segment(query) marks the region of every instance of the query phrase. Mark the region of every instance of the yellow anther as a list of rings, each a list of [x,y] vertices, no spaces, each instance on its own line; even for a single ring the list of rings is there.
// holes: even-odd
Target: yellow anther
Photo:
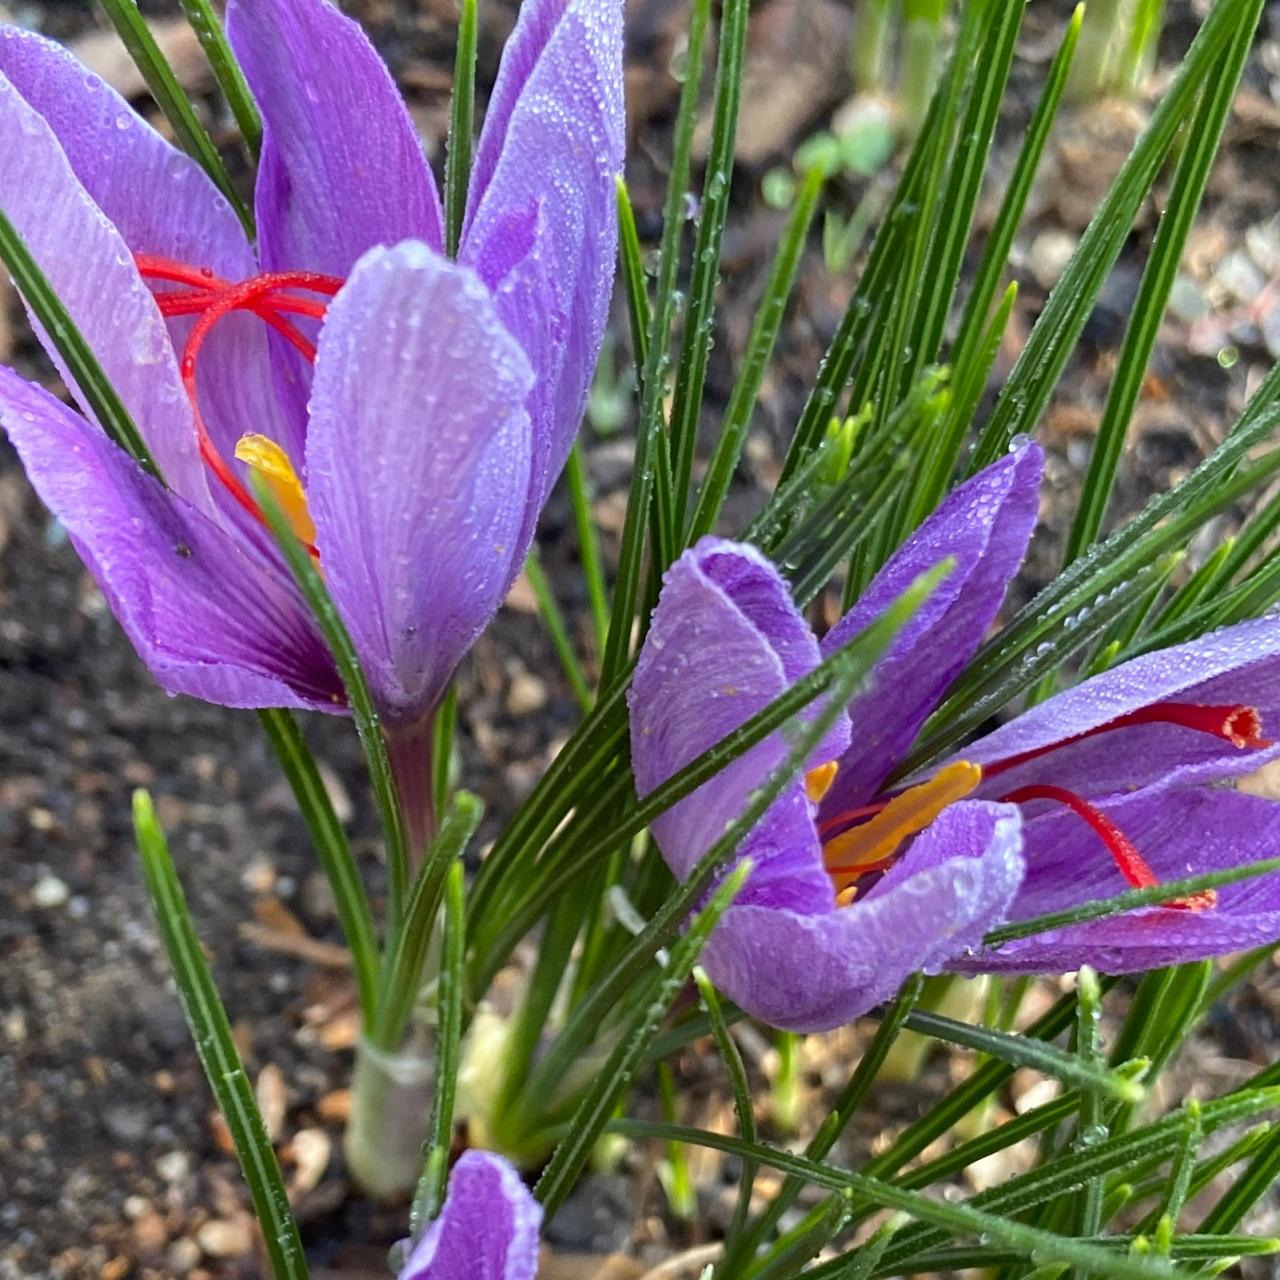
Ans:
[[[293,532],[299,539],[310,546],[315,543],[316,533],[315,526],[310,514],[304,489],[288,456],[278,444],[263,435],[249,432],[241,437],[235,446],[235,457],[250,467],[264,480],[279,503]]]
[[[805,786],[808,799],[815,804],[820,803],[827,793],[835,778],[838,766],[837,761],[830,761],[808,771],[805,776]]]
[[[981,767],[966,761],[958,761],[943,767],[930,779],[896,796],[865,823],[832,838],[824,846],[825,864],[834,881],[838,895],[859,876],[890,859],[904,841],[924,829],[947,807],[971,793],[982,779]]]

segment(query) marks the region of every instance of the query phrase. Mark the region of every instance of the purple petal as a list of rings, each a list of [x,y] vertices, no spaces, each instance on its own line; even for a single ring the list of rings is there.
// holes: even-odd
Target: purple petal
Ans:
[[[1280,938],[1280,872],[1221,887],[1216,906],[1198,911],[1160,907],[1147,908],[1010,942],[955,964],[962,971],[1066,972],[1086,963],[1112,974],[1151,969],[1265,945]],[[1226,789],[1192,788],[1173,791],[1145,792],[1108,803],[1104,810],[1136,844],[1160,880],[1172,880],[1280,855],[1280,808],[1273,802]],[[1117,895],[1128,888],[1099,838],[1072,813],[1049,810],[1024,822],[1027,879],[1010,912],[1010,919],[1021,920]]]
[[[219,527],[159,484],[89,424],[44,391],[0,367],[0,422],[18,451],[33,486],[67,530],[142,659],[164,689],[235,707],[287,706],[335,711],[342,707],[341,686],[325,649],[293,587],[265,572]]]
[[[771,702],[819,661],[818,646],[775,568],[753,547],[705,537],[669,569],[629,692],[632,756],[638,794],[647,794]],[[775,732],[656,820],[653,828],[673,873],[684,877],[746,805],[748,796],[788,753],[784,737]],[[830,907],[834,893],[822,865],[808,803],[798,782],[770,811],[747,845],[757,864],[743,902],[771,884],[782,884],[796,909],[815,911]],[[813,757],[814,765],[836,757],[848,742],[843,716]]]
[[[622,87],[622,5],[620,0],[526,0],[506,49],[475,155],[461,260],[474,266],[497,295],[504,321],[524,346],[539,378],[538,395],[530,407],[535,431],[529,526],[564,463],[583,412],[602,338],[612,287],[616,247],[615,178],[622,170],[624,138]]]
[[[127,102],[58,44],[14,28],[0,28],[0,71],[53,130],[78,180],[135,254],[152,254],[197,267],[206,267],[227,280],[240,281],[257,272],[255,255],[232,208],[195,161],[168,143],[130,108]],[[285,416],[275,393],[265,327],[259,319],[239,314],[222,320],[200,353],[200,395],[205,422],[220,451],[229,459],[246,424],[281,443],[299,458],[306,415]],[[179,348],[193,321],[170,320],[169,330]]]
[[[307,446],[308,494],[327,583],[359,650],[381,709],[394,725],[415,721],[441,694],[453,669],[501,603],[515,555],[528,479],[529,425],[522,405],[533,378],[521,348],[501,324],[485,286],[467,269],[449,262],[421,243],[367,253],[331,305],[320,337]]]
[[[359,26],[324,0],[230,0],[227,10],[227,32],[263,116],[264,134],[256,194],[261,259],[265,270],[310,270],[345,277],[365,250],[411,238],[442,248],[442,218],[438,193],[411,120],[387,68]]]
[[[397,1280],[534,1280],[538,1257],[538,1234],[542,1217],[541,1208],[509,1163],[490,1153],[472,1150],[463,1153],[451,1173],[448,1194],[440,1215],[427,1228],[401,1272]]]
[[[825,637],[822,650],[829,653],[868,625],[921,574],[950,556],[956,566],[905,626],[875,670],[870,687],[850,704],[854,741],[823,807],[829,813],[865,802],[900,761],[929,714],[977,648],[997,614],[1008,584],[1021,564],[1036,519],[1043,454],[1037,445],[1028,443],[957,488],[886,564],[854,607]]]
[[[1035,751],[1108,723],[1117,717],[1162,702],[1251,707],[1259,711],[1264,736],[1280,735],[1280,627],[1275,618],[1261,618],[1220,630],[1180,646],[1143,655],[1092,678],[1036,706],[964,750],[963,757],[984,765],[1028,751]],[[1034,782],[1047,782],[1094,797],[1155,785],[1172,787],[1244,774],[1280,754],[1280,749],[1241,749],[1211,734],[1168,724],[1143,724],[1112,730],[1060,748],[994,777],[982,787],[985,794],[1003,794]]]
[[[151,128],[118,93],[61,46],[36,34],[11,27],[0,28],[0,72],[51,128],[84,189],[136,253],[150,253],[212,268],[216,273],[237,280],[255,273],[255,257],[236,215],[198,164]]]
[[[172,489],[206,513],[214,510],[189,408],[163,317],[133,263],[129,245],[87,194],[46,121],[0,73],[0,206],[15,226],[92,350],[140,429]],[[51,357],[71,386],[70,373],[51,350]],[[12,48],[13,36],[2,43]]]
[[[933,971],[979,941],[985,932],[1003,919],[1023,874],[1019,816],[1012,806],[967,802],[951,806],[914,842],[894,869],[864,897],[846,907],[808,914],[764,905],[735,905],[728,911],[703,954],[704,965],[719,987],[752,1015],[772,1025],[799,1032],[825,1031],[848,1022],[892,996],[912,971]]]

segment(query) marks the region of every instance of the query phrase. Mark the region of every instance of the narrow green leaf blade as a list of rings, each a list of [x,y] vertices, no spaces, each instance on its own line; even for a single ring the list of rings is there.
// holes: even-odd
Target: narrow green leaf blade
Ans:
[[[220,1110],[226,1122],[262,1228],[263,1240],[276,1280],[306,1280],[309,1271],[279,1166],[214,983],[189,914],[187,904],[149,795],[139,789],[133,797],[133,820],[145,882],[200,1060]]]

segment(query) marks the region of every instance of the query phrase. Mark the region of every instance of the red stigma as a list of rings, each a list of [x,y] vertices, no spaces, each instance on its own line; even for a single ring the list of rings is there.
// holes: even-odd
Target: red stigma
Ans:
[[[1168,724],[1211,735],[1231,744],[1238,749],[1260,749],[1272,745],[1272,740],[1262,736],[1261,718],[1257,709],[1243,704],[1227,705],[1165,702],[1153,704],[1115,718],[1103,724],[1044,746],[1031,749],[984,765],[984,774],[989,777],[1006,772],[1030,761],[1080,741],[1120,729],[1146,724]]]
[[[1132,888],[1141,889],[1158,886],[1161,882],[1134,845],[1123,832],[1107,815],[1075,793],[1054,785],[1032,785],[1016,789],[1001,797],[1003,803],[1022,804],[1037,800],[1053,801],[1066,807],[1087,823],[1103,842],[1121,874]],[[1188,910],[1200,910],[1215,904],[1217,895],[1211,890],[1160,904],[1169,908]]]
[[[181,377],[192,408],[202,460],[239,505],[262,524],[266,521],[256,501],[216,449],[203,419],[197,392],[197,372],[199,352],[218,321],[237,310],[255,314],[290,343],[311,364],[316,358],[316,347],[286,316],[295,315],[320,320],[326,315],[328,301],[346,282],[340,278],[311,272],[265,273],[235,284],[222,279],[207,267],[197,268],[152,255],[135,255],[135,262],[143,278],[188,287],[155,294],[158,307],[164,317],[198,316],[188,335],[180,360]],[[298,296],[293,290],[326,295],[326,301]],[[318,558],[316,547],[307,543],[309,554]]]

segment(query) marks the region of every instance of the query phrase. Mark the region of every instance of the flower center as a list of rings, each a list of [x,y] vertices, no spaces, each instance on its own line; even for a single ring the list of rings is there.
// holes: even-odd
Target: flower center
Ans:
[[[819,822],[825,866],[835,889],[837,905],[846,905],[857,894],[859,879],[892,866],[908,841],[932,823],[948,806],[970,795],[984,778],[994,777],[1072,744],[1111,731],[1144,724],[1167,724],[1209,734],[1241,750],[1257,750],[1273,744],[1262,735],[1261,717],[1255,707],[1168,702],[1144,707],[1079,734],[980,766],[966,761],[951,762],[926,781],[901,791],[889,793],[864,806],[844,810]],[[1155,886],[1161,882],[1131,840],[1103,812],[1074,792],[1050,783],[1018,786],[999,798],[1003,802],[1017,804],[1048,800],[1066,807],[1088,824],[1102,841],[1123,877],[1134,889]],[[806,774],[806,792],[814,805],[823,800],[835,777],[837,762],[828,762]],[[1199,910],[1215,905],[1216,893],[1211,890],[1163,903],[1172,909]]]
[[[259,505],[214,445],[202,416],[197,387],[198,356],[218,321],[239,310],[259,317],[293,346],[308,363],[314,363],[317,348],[288,317],[325,318],[328,300],[346,283],[342,279],[310,272],[267,273],[236,283],[225,281],[207,268],[197,268],[151,255],[134,256],[142,277],[153,282],[188,286],[183,289],[156,292],[156,301],[164,317],[197,316],[186,338],[180,362],[182,380],[192,407],[202,460],[236,502],[262,524],[266,522]],[[260,434],[248,432],[236,443],[235,457],[262,477],[282,507],[291,528],[313,557],[317,557],[314,525],[307,507],[305,492],[293,464],[279,444]],[[302,295],[323,294],[324,300]]]

